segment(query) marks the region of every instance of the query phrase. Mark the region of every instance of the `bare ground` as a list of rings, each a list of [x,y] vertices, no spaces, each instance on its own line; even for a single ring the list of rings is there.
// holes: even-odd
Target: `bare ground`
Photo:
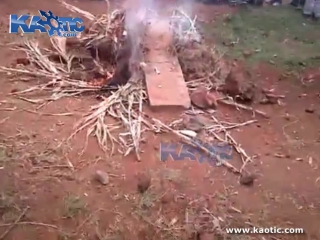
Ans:
[[[224,225],[232,227],[268,226],[303,228],[307,233],[303,235],[255,236],[228,236],[232,239],[319,239],[319,172],[320,116],[319,101],[320,77],[315,77],[313,82],[303,84],[297,79],[280,77],[283,72],[265,64],[257,65],[253,73],[258,84],[265,88],[274,88],[280,93],[286,96],[284,106],[274,105],[258,106],[272,116],[270,120],[260,118],[258,123],[232,131],[233,137],[256,159],[247,167],[258,176],[253,187],[240,186],[238,177],[221,168],[189,161],[177,162],[169,161],[165,163],[159,161],[159,141],[173,139],[170,135],[146,135],[147,143],[143,145],[142,162],[137,162],[134,156],[123,157],[119,155],[109,158],[102,153],[94,140],[90,141],[88,149],[82,156],[78,154],[84,146],[85,133],[78,135],[70,145],[56,150],[57,144],[71,134],[74,125],[78,120],[96,100],[94,97],[81,97],[59,100],[39,109],[34,105],[7,95],[13,90],[26,88],[28,82],[9,82],[6,75],[2,75],[0,117],[1,130],[0,157],[0,236],[13,227],[3,239],[15,240],[50,239],[177,239],[199,239],[190,233],[194,230],[185,223],[187,211],[190,221],[196,222],[192,216],[199,216],[201,210],[208,209],[211,213],[199,222],[208,224],[213,215],[224,220]],[[0,3],[1,23],[1,43],[8,43],[16,38],[8,34],[8,13],[34,13],[39,9],[49,9],[59,16],[68,13],[55,2],[48,3],[37,0],[18,2],[5,0]],[[247,120],[251,118],[248,113],[221,106],[216,116],[231,122]],[[152,181],[150,189],[142,195],[137,191],[138,175],[141,171],[152,175]],[[87,1],[83,0],[73,3],[93,13],[101,13],[105,6],[103,2]],[[6,46],[2,46],[0,53],[0,65],[10,65],[17,56]],[[209,12],[206,18],[210,19],[210,9],[216,13],[215,17],[231,11],[228,7],[206,6],[197,5],[197,10],[204,12]],[[105,187],[91,179],[96,170],[108,171],[110,179]],[[165,111],[152,113],[165,122],[169,122],[179,117],[177,113]],[[213,234],[201,234],[200,239],[216,239]],[[71,112],[73,116],[55,116],[51,114]],[[313,114],[306,112],[310,108],[314,108]],[[320,69],[316,69],[309,72],[318,73]],[[240,161],[234,156],[233,163]],[[20,220],[15,226],[11,223]]]

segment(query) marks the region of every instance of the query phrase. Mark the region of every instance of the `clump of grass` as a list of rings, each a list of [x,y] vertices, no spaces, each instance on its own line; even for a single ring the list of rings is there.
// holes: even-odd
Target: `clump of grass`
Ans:
[[[19,216],[20,212],[20,210],[18,206],[16,205],[15,200],[12,194],[8,192],[2,191],[4,192],[0,192],[0,220],[2,220],[4,222],[10,222],[14,220]]]
[[[279,7],[267,7],[259,8],[245,7],[241,9],[237,13],[222,20],[215,24],[205,24],[204,29],[208,37],[214,37],[228,53],[231,57],[242,58],[244,51],[249,51],[253,54],[247,60],[252,63],[263,62],[268,62],[278,66],[293,70],[300,69],[304,67],[311,67],[319,65],[320,61],[320,40],[320,32],[319,23],[310,20],[303,17],[301,11],[297,11],[293,8],[289,6],[283,6]]]
[[[10,209],[13,207],[14,203],[13,197],[9,196],[4,192],[1,192],[0,195],[0,212],[4,212],[5,210]]]
[[[64,202],[64,217],[68,218],[72,218],[76,216],[85,212],[86,210],[86,204],[83,200],[83,199],[78,196],[74,195],[69,195],[65,197]]]
[[[2,145],[1,144],[0,142],[0,168],[3,167],[4,167],[9,163],[11,159],[10,158],[10,154],[6,151],[8,151],[6,146]]]

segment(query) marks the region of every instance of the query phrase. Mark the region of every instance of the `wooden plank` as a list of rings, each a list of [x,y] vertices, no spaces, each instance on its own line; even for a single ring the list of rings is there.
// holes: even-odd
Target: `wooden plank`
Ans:
[[[162,20],[155,20],[147,26],[145,40],[146,46],[149,50],[146,54],[146,62],[147,66],[145,69],[147,90],[150,103],[151,106],[182,106],[186,108],[190,107],[191,103],[188,91],[179,62],[176,56],[175,56],[168,51],[172,44],[173,38],[169,26],[169,22]]]

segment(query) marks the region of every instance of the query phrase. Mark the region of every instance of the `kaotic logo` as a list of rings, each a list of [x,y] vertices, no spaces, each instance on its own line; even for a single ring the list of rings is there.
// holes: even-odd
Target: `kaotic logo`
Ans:
[[[22,33],[35,33],[36,29],[42,33],[47,33],[51,37],[55,36],[62,37],[76,37],[78,33],[83,32],[85,28],[83,24],[85,24],[81,18],[63,17],[54,16],[51,11],[46,12],[39,9],[40,16],[23,15],[19,16],[15,14],[10,14],[10,26],[9,33],[18,33],[20,28]],[[26,24],[26,20],[30,20],[30,24]]]
[[[210,165],[219,164],[219,161],[217,161],[217,157],[222,160],[227,161],[232,159],[232,146],[225,144],[221,145],[204,143],[196,139],[196,145],[200,146],[206,149],[211,153],[211,157],[201,149],[199,147],[195,147],[191,145],[180,143],[168,143],[160,142],[160,160],[164,162],[168,160],[170,156],[173,161],[179,161],[188,159],[192,161],[197,161],[200,163],[208,162]]]

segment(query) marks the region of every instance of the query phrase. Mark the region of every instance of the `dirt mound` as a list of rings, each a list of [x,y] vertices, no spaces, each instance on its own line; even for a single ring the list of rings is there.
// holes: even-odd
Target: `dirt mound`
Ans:
[[[203,44],[195,42],[189,42],[191,43],[180,44],[176,44],[176,50],[181,67],[186,81],[190,81],[205,78],[207,78],[214,82],[217,71],[215,71],[216,67],[216,61],[215,57],[210,48]]]

